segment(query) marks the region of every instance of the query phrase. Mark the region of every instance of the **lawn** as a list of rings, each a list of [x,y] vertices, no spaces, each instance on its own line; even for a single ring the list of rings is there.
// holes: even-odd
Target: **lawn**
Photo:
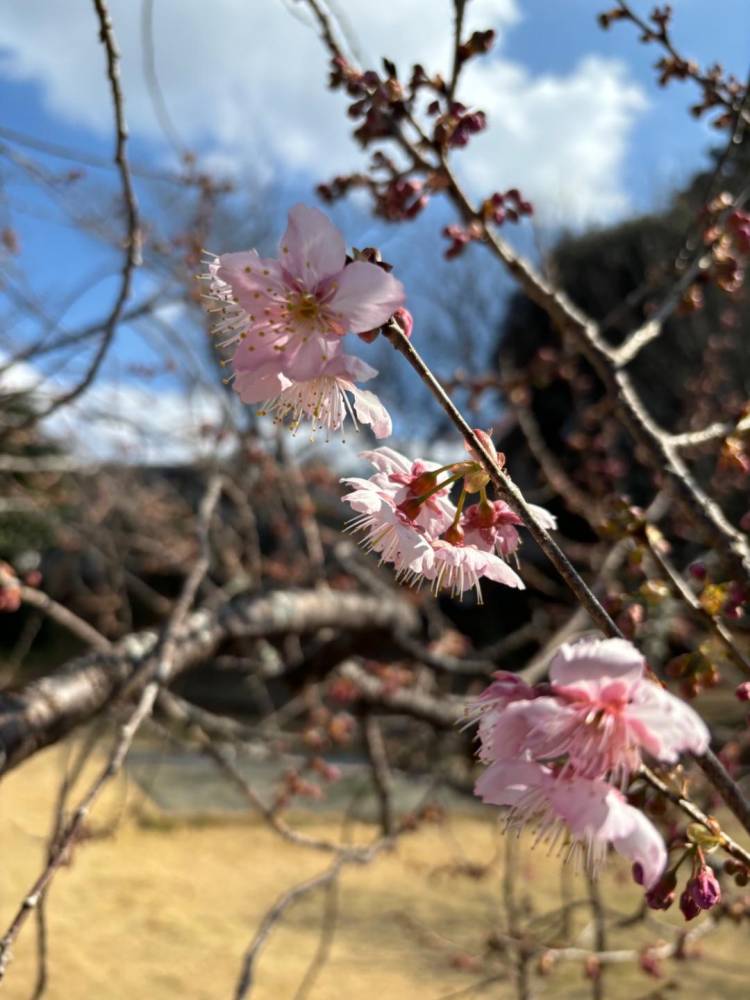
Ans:
[[[77,846],[73,863],[60,870],[48,901],[49,1000],[213,1000],[231,997],[241,957],[265,911],[283,890],[327,867],[326,855],[287,844],[257,820],[234,811],[164,812],[131,778],[110,788],[94,814],[89,831],[98,834]],[[260,956],[252,997],[261,1000],[292,999],[319,944],[322,912],[336,908],[337,922],[329,959],[310,993],[311,1000],[436,1000],[443,997],[514,998],[514,961],[506,946],[508,925],[502,885],[507,844],[491,811],[478,810],[435,821],[404,837],[396,849],[367,866],[346,869],[336,899],[322,890],[298,903],[277,926]],[[40,868],[56,787],[68,751],[63,747],[45,751],[7,777],[0,788],[0,913],[4,926]],[[750,968],[746,930],[727,926],[701,940],[702,958],[664,964],[663,979],[650,978],[631,961],[609,969],[606,997],[635,998],[652,996],[699,998],[747,997]],[[518,909],[544,944],[592,946],[593,931],[583,875],[569,871],[565,878],[573,918],[563,941],[560,863],[522,841],[514,864]],[[23,931],[2,987],[7,1000],[29,1000],[36,970],[36,929],[32,918]],[[534,974],[532,996],[591,997],[581,962],[559,962],[545,978]],[[601,886],[606,907],[623,914],[633,913],[639,898],[625,867],[613,859]],[[669,911],[649,926],[614,931],[608,947],[619,948],[670,937],[678,916]],[[337,837],[343,820],[333,812],[300,817],[306,832]],[[358,841],[373,837],[375,829],[359,823],[352,832]]]

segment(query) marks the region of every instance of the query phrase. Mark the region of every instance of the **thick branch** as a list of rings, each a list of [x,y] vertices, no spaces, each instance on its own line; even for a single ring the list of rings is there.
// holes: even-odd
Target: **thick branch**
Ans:
[[[270,637],[291,634],[307,634],[325,627],[351,631],[381,629],[407,633],[418,628],[416,611],[394,596],[393,600],[347,593],[318,591],[278,591],[262,597],[242,597],[213,610],[202,609],[190,615],[176,634],[167,682],[215,653],[222,641],[231,638]],[[133,693],[146,683],[140,671],[159,641],[160,635],[152,630],[127,636],[109,652],[99,652],[75,659],[52,675],[33,682],[18,692],[0,694],[0,774],[4,773],[44,747],[58,740],[102,710],[137,675],[142,676]]]

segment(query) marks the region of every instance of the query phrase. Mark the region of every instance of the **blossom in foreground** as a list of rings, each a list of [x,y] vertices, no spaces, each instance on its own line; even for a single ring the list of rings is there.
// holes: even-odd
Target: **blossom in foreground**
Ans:
[[[464,472],[452,473],[452,467],[440,467],[420,459],[413,462],[393,449],[381,448],[363,454],[377,470],[370,478],[350,478],[343,481],[355,488],[343,498],[359,515],[350,523],[350,529],[361,534],[366,548],[379,554],[382,562],[392,563],[400,576],[414,583],[429,582],[435,592],[444,589],[457,596],[473,588],[481,601],[480,580],[485,578],[516,588],[524,588],[521,578],[493,549],[492,545],[476,545],[467,541],[461,523],[463,501],[456,507],[449,498],[449,488]]]
[[[377,264],[364,260],[348,261],[342,235],[324,214],[315,208],[297,204],[290,212],[287,230],[281,241],[279,259],[261,258],[255,250],[220,255],[208,265],[209,306],[217,315],[214,331],[224,337],[219,346],[235,348],[231,361],[235,386],[244,402],[266,402],[268,408],[306,418],[319,411],[338,412],[339,403],[347,413],[347,394],[353,395],[355,413],[359,396],[340,380],[353,385],[351,360],[341,350],[346,332],[362,333],[382,326],[404,303],[404,289],[398,280]],[[308,383],[302,391],[302,404],[290,406],[293,384]],[[362,413],[373,403],[368,392],[359,400]],[[384,427],[379,413],[369,421]],[[329,428],[330,420],[324,419],[320,424]],[[319,408],[314,401],[316,397],[322,401]]]
[[[482,774],[476,784],[475,792],[486,803],[509,807],[507,825],[518,829],[530,821],[537,824],[537,840],[547,840],[552,847],[568,834],[572,843],[583,847],[589,869],[595,874],[603,863],[609,845],[639,868],[642,883],[647,890],[657,883],[666,865],[667,854],[663,839],[650,821],[636,808],[628,804],[621,792],[602,780],[557,775],[553,769],[529,760],[495,760]]]
[[[515,700],[494,705],[486,698],[478,704],[480,712],[491,708],[491,723],[485,722],[480,731],[483,758],[511,757],[525,753],[540,761],[566,760],[565,768],[587,778],[608,777],[623,783],[640,764],[642,750],[664,763],[675,763],[680,753],[688,751],[700,755],[708,749],[709,731],[695,711],[647,676],[645,659],[632,644],[622,639],[585,639],[561,646],[549,666],[550,684],[530,690]]]

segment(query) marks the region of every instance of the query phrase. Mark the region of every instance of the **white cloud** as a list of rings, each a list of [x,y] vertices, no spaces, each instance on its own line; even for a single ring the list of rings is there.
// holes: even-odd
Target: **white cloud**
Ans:
[[[317,180],[358,166],[362,160],[349,135],[352,123],[344,116],[344,96],[326,91],[327,56],[296,0],[162,0],[155,4],[155,43],[158,71],[171,116],[185,141],[206,143],[224,163],[249,163],[262,175],[271,175],[280,165],[311,172]],[[466,178],[481,191],[517,185],[536,201],[548,222],[605,220],[627,208],[620,172],[628,135],[636,114],[646,105],[642,94],[618,61],[588,55],[569,74],[534,76],[502,50],[503,33],[520,18],[519,0],[475,0],[469,7],[472,27],[495,26],[500,39],[496,54],[474,62],[466,76],[463,94],[488,112],[492,130],[459,155]],[[6,5],[0,25],[0,72],[15,78],[40,82],[50,110],[108,135],[112,128],[109,94],[103,79],[103,54],[90,11],[84,6],[38,0]],[[451,23],[449,0],[404,0],[376,3],[367,0],[338,0],[369,60],[388,53],[404,70],[415,60],[435,69],[449,66]],[[141,3],[130,0],[110,0],[112,16],[122,53],[128,119],[134,132],[159,134],[141,64]]]

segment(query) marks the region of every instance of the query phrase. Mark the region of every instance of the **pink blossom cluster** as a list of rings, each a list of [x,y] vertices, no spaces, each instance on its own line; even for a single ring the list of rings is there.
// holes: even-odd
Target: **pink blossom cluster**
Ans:
[[[507,562],[515,553],[521,541],[517,530],[522,520],[501,500],[489,501],[483,490],[487,478],[476,462],[462,462],[443,467],[422,459],[412,461],[393,449],[383,447],[361,454],[375,467],[376,473],[368,478],[351,477],[344,480],[353,489],[343,497],[357,514],[349,528],[361,534],[366,548],[379,554],[381,562],[393,564],[399,576],[411,583],[429,582],[434,590],[446,589],[455,596],[473,588],[481,601],[480,578],[486,578],[513,588],[524,588],[523,581]],[[467,486],[482,492],[482,500],[464,509]],[[549,529],[555,526],[555,518],[542,508],[535,508],[536,517]],[[449,497],[451,485],[463,478],[464,486],[457,506]]]
[[[363,333],[383,326],[404,304],[404,286],[385,268],[368,260],[348,258],[342,235],[321,211],[301,204],[292,207],[277,259],[262,258],[255,250],[224,254],[211,260],[208,268],[209,292],[206,298],[217,318],[213,331],[223,337],[219,346],[235,348],[231,360],[233,386],[244,403],[263,403],[262,409],[281,421],[289,417],[294,430],[304,421],[309,421],[313,429],[338,430],[348,415],[358,423],[370,425],[378,438],[391,434],[391,418],[375,394],[356,385],[373,378],[378,372],[366,363],[342,350],[346,332]]]
[[[513,673],[499,672],[472,708],[478,721],[479,757],[487,765],[474,790],[486,802],[509,808],[508,823],[515,827],[536,819],[540,838],[549,835],[554,843],[567,831],[570,841],[582,844],[593,869],[603,860],[609,844],[633,862],[636,879],[649,890],[659,882],[668,857],[662,838],[650,821],[637,809],[629,804],[622,792],[640,765],[644,751],[663,763],[674,764],[681,752],[705,753],[709,744],[709,732],[696,712],[650,677],[643,656],[625,639],[584,639],[560,647],[549,666],[549,681],[532,686]]]

